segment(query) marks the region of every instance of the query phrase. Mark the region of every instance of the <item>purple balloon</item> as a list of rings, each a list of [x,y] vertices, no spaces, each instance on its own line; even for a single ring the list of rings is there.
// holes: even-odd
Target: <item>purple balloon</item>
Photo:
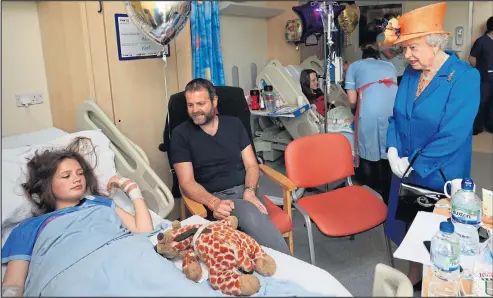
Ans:
[[[324,22],[323,18],[325,17],[324,9],[321,2],[317,1],[311,1],[299,6],[292,7],[292,10],[297,14],[301,21],[302,25],[302,35],[299,42],[305,42],[307,37],[313,34],[317,36],[323,35],[324,30]],[[337,18],[341,12],[345,9],[345,5],[333,5],[334,17],[334,21],[337,25]]]

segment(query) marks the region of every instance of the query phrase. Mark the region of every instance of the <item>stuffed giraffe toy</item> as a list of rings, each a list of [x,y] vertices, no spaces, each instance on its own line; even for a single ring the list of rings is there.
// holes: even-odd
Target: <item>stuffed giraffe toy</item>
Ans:
[[[231,216],[219,221],[210,222],[204,225],[198,224],[181,227],[180,222],[174,220],[172,229],[158,234],[158,242],[155,248],[156,252],[169,259],[179,256],[183,257],[182,269],[186,277],[198,283],[202,276],[202,269],[199,263],[199,259],[209,268],[209,281],[212,287],[227,295],[244,295],[248,296],[257,293],[260,288],[260,283],[257,277],[251,273],[255,271],[264,276],[272,276],[276,270],[276,264],[273,258],[265,253],[261,246],[252,238],[246,234],[237,230],[238,222],[237,217]]]

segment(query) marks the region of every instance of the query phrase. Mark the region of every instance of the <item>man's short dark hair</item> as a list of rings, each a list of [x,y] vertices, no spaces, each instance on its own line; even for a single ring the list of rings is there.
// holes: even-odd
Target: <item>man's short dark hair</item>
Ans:
[[[489,18],[486,23],[487,33],[487,34],[491,32],[492,30],[493,32],[493,16]]]
[[[379,52],[373,48],[371,47],[367,47],[362,50],[362,59],[372,58],[377,59],[381,58],[380,57]]]
[[[201,78],[196,78],[191,81],[186,85],[185,89],[185,93],[189,92],[193,92],[203,90],[207,90],[211,102],[216,95],[216,91],[214,86],[209,80]]]

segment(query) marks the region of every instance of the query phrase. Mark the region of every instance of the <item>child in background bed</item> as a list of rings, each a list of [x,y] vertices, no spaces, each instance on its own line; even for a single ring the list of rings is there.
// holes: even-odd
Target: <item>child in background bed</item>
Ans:
[[[300,75],[300,83],[302,91],[305,96],[310,104],[314,104],[316,107],[321,116],[325,115],[324,110],[324,93],[319,87],[317,74],[314,70],[310,69],[304,69]],[[332,104],[329,104],[329,110],[334,107]]]

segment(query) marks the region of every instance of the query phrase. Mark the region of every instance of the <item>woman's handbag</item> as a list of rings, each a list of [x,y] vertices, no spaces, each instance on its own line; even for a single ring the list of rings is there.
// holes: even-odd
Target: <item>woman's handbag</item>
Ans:
[[[443,198],[447,198],[445,194],[441,192],[410,183],[403,182],[404,178],[401,182],[399,187],[398,202],[395,218],[408,224],[412,223],[415,217],[419,211],[433,212],[436,203]],[[410,164],[403,175],[405,178],[408,172],[417,158],[422,153],[419,151],[413,158]],[[440,168],[440,173],[445,182],[447,181],[441,169]]]

